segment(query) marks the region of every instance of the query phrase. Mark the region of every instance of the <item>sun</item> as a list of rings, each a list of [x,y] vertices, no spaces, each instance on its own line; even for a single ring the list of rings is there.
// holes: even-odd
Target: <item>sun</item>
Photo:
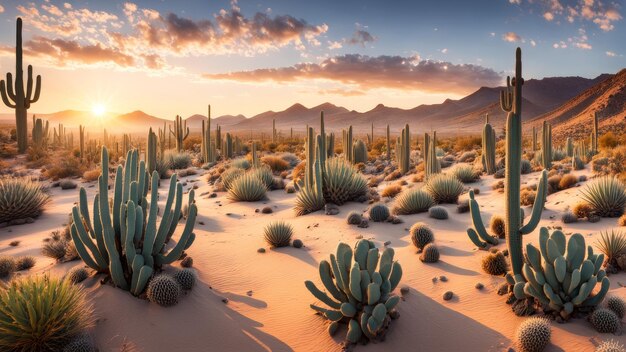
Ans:
[[[105,106],[102,104],[96,104],[92,106],[92,111],[94,115],[101,117],[105,114],[106,110]]]

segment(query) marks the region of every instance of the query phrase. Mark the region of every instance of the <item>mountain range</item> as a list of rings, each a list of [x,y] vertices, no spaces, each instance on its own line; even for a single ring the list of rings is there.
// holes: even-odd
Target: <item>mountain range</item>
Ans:
[[[338,131],[350,125],[359,133],[369,132],[373,122],[376,134],[384,133],[386,125],[390,125],[392,131],[398,131],[407,123],[414,126],[412,132],[420,133],[429,130],[436,130],[443,133],[458,133],[479,132],[482,128],[485,115],[489,114],[491,123],[498,129],[504,125],[506,114],[500,109],[499,94],[503,87],[482,87],[467,96],[457,100],[448,99],[439,104],[420,105],[410,109],[395,108],[379,104],[369,111],[359,112],[328,103],[309,108],[297,103],[282,111],[267,111],[248,118],[243,115],[223,115],[212,119],[212,125],[221,125],[224,131],[246,132],[251,131],[271,131],[272,120],[276,120],[276,128],[287,135],[292,126],[296,132],[304,132],[306,125],[318,126],[320,113],[324,110],[326,129]],[[598,111],[602,124],[616,121],[621,124],[626,116],[626,68],[615,74],[604,74],[592,79],[580,77],[552,77],[526,80],[523,87],[523,107],[522,116],[526,126],[538,126],[545,120],[551,121],[556,130],[561,126],[569,126],[576,123],[584,125],[587,117]],[[47,120],[54,126],[61,122],[67,127],[75,127],[81,124],[97,128],[113,128],[131,132],[144,133],[147,126],[158,128],[172,121],[138,111],[122,114],[116,114],[101,121],[88,111],[66,110],[50,114],[36,114]],[[197,114],[186,118],[187,124],[193,132],[198,132],[206,116]],[[13,114],[0,114],[0,122],[12,122]]]

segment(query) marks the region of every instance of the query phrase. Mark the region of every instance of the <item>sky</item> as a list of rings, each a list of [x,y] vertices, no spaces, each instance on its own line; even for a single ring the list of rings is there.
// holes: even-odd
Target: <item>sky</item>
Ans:
[[[461,98],[483,86],[499,86],[513,69],[515,47],[522,47],[525,79],[559,76],[595,77],[602,73],[615,73],[626,66],[626,3],[621,0],[482,0],[419,1],[330,0],[218,1],[213,0],[147,1],[0,1],[0,72],[15,72],[15,19],[20,16],[24,22],[24,64],[33,64],[35,74],[42,75],[41,99],[31,106],[31,112],[49,113],[69,109],[84,110],[110,114],[139,110],[163,118],[205,113],[207,104],[211,104],[213,116],[243,114],[249,117],[268,110],[280,111],[295,103],[311,107],[327,102],[359,111],[367,111],[379,104],[404,108]],[[12,112],[7,107],[1,106],[0,113]]]

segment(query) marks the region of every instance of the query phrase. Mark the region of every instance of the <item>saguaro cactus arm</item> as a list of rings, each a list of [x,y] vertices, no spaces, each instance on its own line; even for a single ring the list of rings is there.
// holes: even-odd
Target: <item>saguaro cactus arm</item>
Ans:
[[[540,178],[534,203],[530,219],[520,230],[520,233],[524,235],[530,233],[535,230],[540,220],[542,211],[545,204],[546,199],[547,195],[547,171],[543,170],[541,178]]]

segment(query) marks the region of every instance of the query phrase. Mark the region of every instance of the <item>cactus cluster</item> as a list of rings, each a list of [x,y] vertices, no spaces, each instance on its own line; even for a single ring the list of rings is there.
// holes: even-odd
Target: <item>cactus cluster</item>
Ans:
[[[577,233],[572,235],[567,239],[561,230],[556,230],[551,233],[545,228],[541,228],[539,238],[539,250],[531,244],[527,244],[526,249],[527,262],[523,264],[522,272],[513,276],[507,274],[507,280],[513,287],[513,291],[517,299],[523,299],[527,297],[533,297],[552,311],[559,314],[563,319],[568,319],[578,307],[592,307],[601,303],[609,289],[610,283],[605,271],[601,269],[604,259],[604,254],[594,254],[591,246],[585,247],[585,241],[583,236]],[[593,290],[599,282],[601,287],[597,294],[591,294]]]
[[[433,243],[428,243],[424,248],[419,258],[422,262],[429,263],[434,263],[438,261],[440,257],[440,255],[438,247]]]
[[[380,340],[384,337],[400,297],[393,294],[402,276],[402,269],[399,263],[393,260],[394,250],[389,247],[385,248],[381,254],[372,241],[361,239],[356,244],[354,250],[344,243],[339,244],[335,255],[331,254],[330,261],[322,260],[319,266],[320,279],[327,292],[322,291],[311,281],[305,281],[306,288],[319,300],[330,308],[325,308],[312,304],[311,308],[332,322],[329,332],[334,333],[341,322],[348,324],[347,341],[351,343],[356,343],[363,339],[371,341]]]
[[[49,134],[49,122],[45,120],[45,125],[42,119],[37,119],[33,114],[33,125],[31,134],[32,134],[33,147],[38,150],[44,150],[48,146]]]
[[[150,178],[144,161],[139,162],[138,151],[134,149],[128,152],[125,166],[117,165],[112,203],[109,202],[108,182],[109,178],[109,156],[107,148],[102,146],[102,157],[101,173],[98,183],[98,191],[93,202],[93,221],[89,214],[89,206],[85,189],[81,187],[79,203],[72,208],[73,223],[71,229],[71,235],[79,255],[88,266],[101,273],[107,273],[115,286],[137,295],[143,292],[154,270],[178,260],[184,250],[190,247],[196,237],[193,231],[197,213],[197,207],[194,200],[194,190],[190,191],[187,205],[189,210],[184,229],[175,246],[166,252],[165,245],[173,235],[180,219],[183,200],[183,187],[176,179],[176,174],[172,175],[166,200],[161,216],[160,224],[156,224],[159,214],[158,173],[154,172]],[[149,204],[146,195],[151,192]]]
[[[174,136],[176,149],[180,153],[183,149],[183,141],[187,139],[189,135],[189,129],[186,124],[186,121],[183,121],[182,117],[177,115],[175,119],[173,129],[170,125],[170,135]]]
[[[196,275],[193,269],[187,268],[178,271],[173,275],[174,281],[175,279],[183,290],[191,290],[195,285],[196,279]]]

